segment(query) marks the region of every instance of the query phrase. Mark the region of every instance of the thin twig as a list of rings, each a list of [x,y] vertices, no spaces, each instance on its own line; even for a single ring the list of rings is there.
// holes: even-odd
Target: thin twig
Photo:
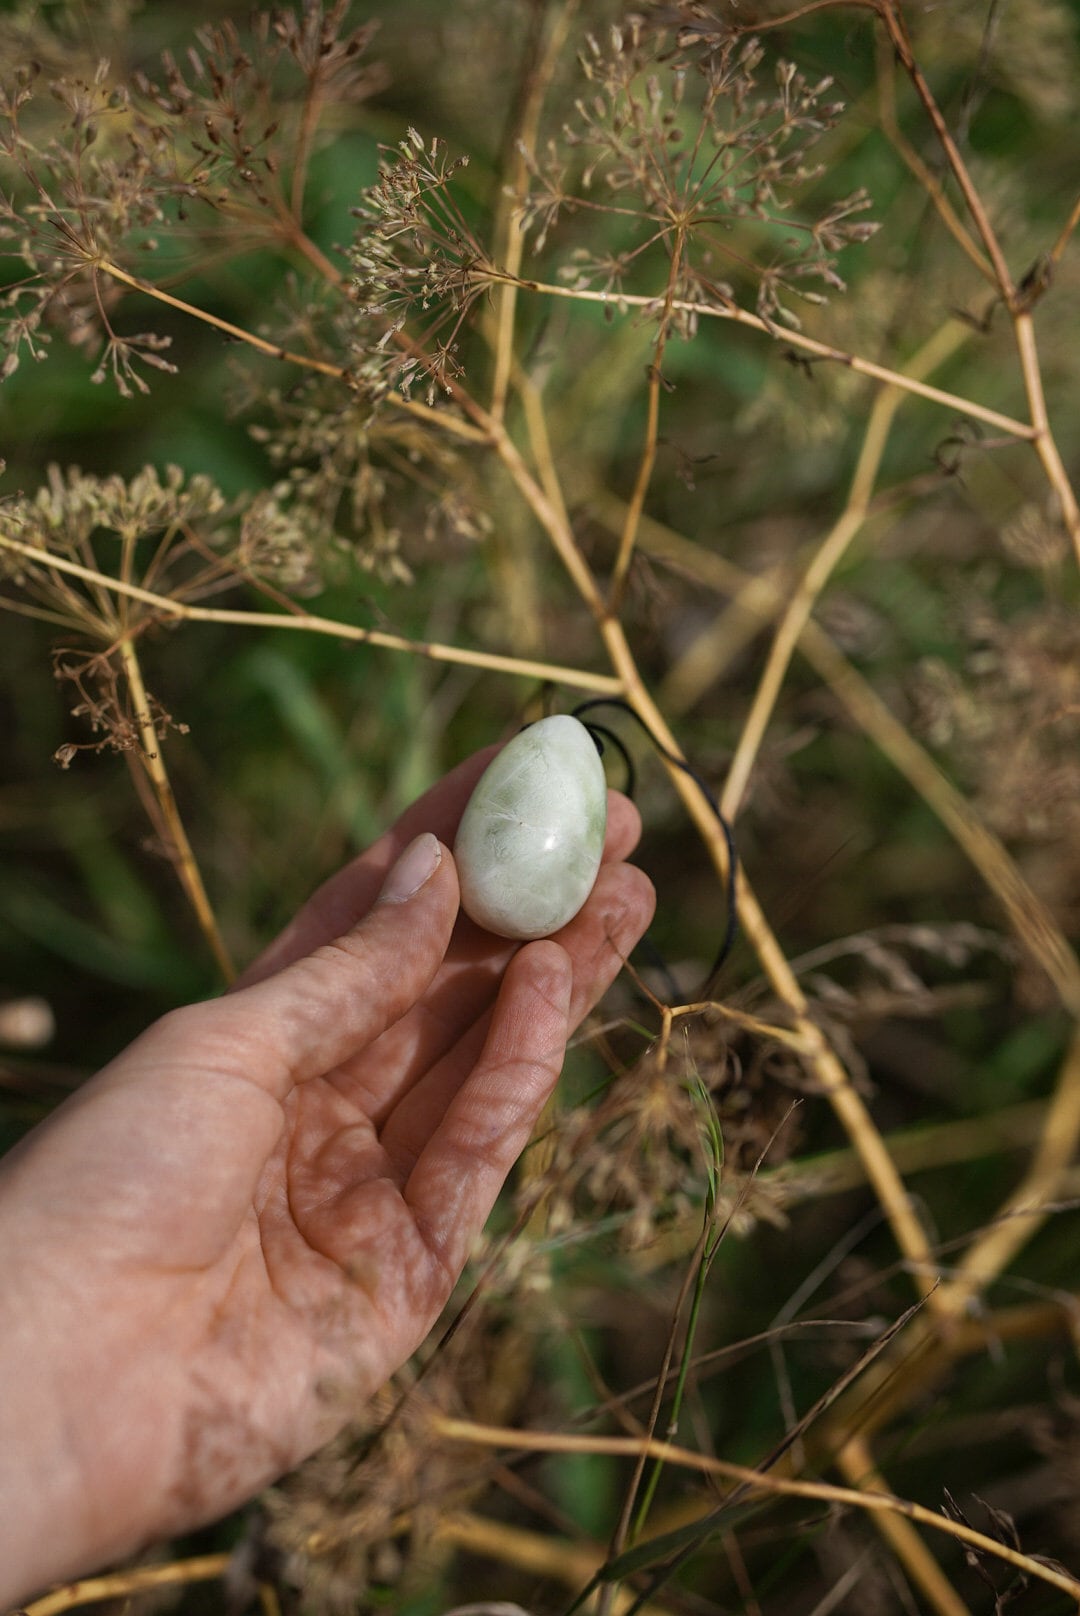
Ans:
[[[561,0],[548,15],[543,7],[537,5],[523,83],[514,108],[515,126],[492,239],[501,243],[501,261],[509,279],[501,286],[496,301],[493,344],[494,368],[490,413],[497,422],[503,419],[514,358],[514,334],[517,294],[516,279],[521,266],[525,237],[520,225],[520,195],[527,177],[526,153],[534,147],[543,104],[568,33],[579,0]]]
[[[898,154],[927,194],[946,228],[985,279],[996,287],[997,281],[993,266],[974,240],[953,207],[936,176],[901,131],[896,104],[893,48],[888,46],[878,52],[878,78],[880,118],[884,132]]]
[[[654,1439],[571,1435],[486,1426],[451,1417],[433,1417],[431,1426],[436,1436],[468,1444],[530,1452],[545,1452],[637,1458],[642,1451],[677,1466],[736,1483],[758,1492],[811,1499],[874,1513],[888,1511],[939,1532],[1010,1565],[1080,1601],[1080,1582],[1068,1573],[930,1509],[888,1493],[868,1492],[826,1483],[795,1480],[760,1471]]]
[[[942,147],[992,267],[1001,295],[1011,309],[1017,292],[1012,276],[980,195],[910,46],[902,16],[894,0],[880,0],[878,11],[897,56],[912,82]]]
[[[958,1595],[910,1521],[895,1512],[886,1510],[878,1512],[872,1517],[881,1534],[913,1582],[939,1616],[971,1616],[970,1609]],[[891,1490],[875,1464],[867,1441],[861,1436],[852,1436],[837,1457],[837,1466],[852,1486],[862,1491],[891,1497]]]
[[[350,372],[345,367],[288,349],[169,293],[162,288],[129,273],[110,261],[102,260],[93,265],[95,269],[132,288],[276,359],[343,381],[349,381]],[[486,435],[445,412],[424,404],[403,398],[400,394],[390,393],[387,400],[397,408],[439,426],[450,434],[471,442],[486,442]],[[335,277],[334,284],[340,284],[340,277]]]
[[[236,970],[221,933],[177,805],[156,732],[134,644],[130,635],[124,635],[118,643],[132,700],[133,716],[140,738],[139,760],[152,785],[161,817],[165,850],[175,870],[226,983],[234,979]]]
[[[233,1557],[228,1553],[218,1553],[166,1564],[145,1566],[71,1582],[31,1603],[11,1616],[54,1616],[82,1605],[129,1597],[151,1590],[219,1579],[227,1574]]]
[[[560,684],[601,693],[620,694],[622,687],[618,678],[574,668],[417,640],[310,614],[277,614],[235,609],[198,606],[127,583],[1,534],[0,545],[39,563],[68,573],[150,606],[172,620],[225,623],[246,627],[258,627],[316,633],[347,641],[415,654],[434,660]]]
[[[671,309],[699,317],[730,321],[760,332],[785,345],[837,363],[857,373],[895,386],[961,414],[983,421],[1020,440],[1033,440],[1036,431],[1030,424],[981,405],[975,401],[933,386],[796,331],[778,327],[735,305],[699,304],[675,299]],[[599,304],[618,310],[636,308],[655,310],[659,304],[656,296],[602,291],[523,279],[518,284],[523,288],[542,295]],[[487,272],[487,279],[498,279],[498,272]]]
[[[896,386],[881,389],[873,405],[845,507],[835,524],[820,542],[779,624],[749,712],[743,726],[720,800],[721,810],[731,821],[735,818],[797,643],[798,639],[833,571],[864,524],[893,421],[905,394]],[[959,322],[950,320],[923,345],[906,369],[917,378],[937,367],[953,354],[969,333]]]
[[[621,606],[628,580],[639,523],[655,465],[659,432],[659,416],[663,361],[672,315],[674,293],[685,248],[685,227],[676,228],[659,326],[655,340],[653,356],[648,369],[647,406],[645,433],[635,482],[627,508],[612,576],[609,599],[611,612],[617,614]]]

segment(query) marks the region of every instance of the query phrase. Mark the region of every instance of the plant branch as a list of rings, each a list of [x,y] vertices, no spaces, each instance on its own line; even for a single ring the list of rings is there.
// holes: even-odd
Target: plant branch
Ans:
[[[992,267],[1001,294],[1010,310],[1015,306],[1016,290],[1011,274],[979,193],[911,48],[899,9],[894,0],[879,0],[878,11],[897,56],[912,82],[942,147]]]
[[[984,278],[995,287],[999,284],[992,263],[979,248],[953,207],[937,177],[906,138],[901,130],[897,113],[893,64],[894,52],[879,52],[878,71],[879,101],[882,128],[893,147],[926,193],[946,228]]]
[[[1033,444],[1057,501],[1061,519],[1070,537],[1078,565],[1080,565],[1080,507],[1063,463],[1049,424],[1032,317],[1029,311],[1021,311],[1014,316],[1014,330],[1035,433]]]
[[[1032,440],[1036,435],[1033,426],[967,399],[830,345],[798,331],[779,328],[757,315],[735,305],[701,304],[675,299],[670,306],[674,312],[683,312],[703,318],[727,320],[763,333],[787,346],[839,364],[859,374],[890,384],[961,414],[983,421],[1020,440]],[[521,287],[542,295],[596,303],[610,307],[656,309],[656,296],[601,291],[522,279],[518,283]],[[498,279],[497,272],[488,272],[487,279]]]
[[[1068,1595],[1072,1600],[1080,1600],[1080,1582],[1067,1572],[1021,1552],[958,1521],[895,1495],[809,1481],[800,1481],[760,1471],[654,1439],[626,1437],[580,1436],[487,1426],[449,1417],[434,1416],[431,1429],[440,1438],[475,1445],[527,1452],[598,1455],[636,1458],[643,1452],[677,1466],[777,1496],[799,1497],[859,1509],[867,1513],[891,1512],[987,1554]]]
[[[132,700],[133,716],[140,738],[139,761],[151,782],[161,818],[165,848],[217,964],[226,982],[233,981],[236,972],[209,900],[199,867],[185,830],[161,751],[133,641],[129,633],[119,640],[119,648]]]
[[[493,240],[501,241],[501,259],[508,279],[501,285],[497,298],[493,340],[494,366],[490,412],[493,420],[503,420],[514,357],[514,333],[517,297],[517,278],[522,260],[525,238],[520,226],[519,197],[527,178],[526,152],[534,146],[543,104],[560,56],[579,0],[559,0],[549,15],[545,7],[537,6],[534,23],[534,38],[530,41],[527,63],[516,100],[514,136],[508,156],[508,175],[503,184]]]
[[[195,605],[127,583],[9,537],[0,535],[0,548],[9,549],[43,565],[53,567],[140,602],[174,620],[222,623],[316,633],[350,642],[367,644],[426,657],[432,660],[546,681],[605,694],[620,694],[622,686],[619,680],[606,675],[535,661],[412,639],[303,612],[291,615]]]
[[[274,358],[345,382],[349,381],[349,370],[345,367],[285,348],[206,310],[177,297],[162,288],[133,275],[108,260],[101,260],[94,265],[95,269],[136,290]],[[391,393],[387,398],[395,407],[437,425],[453,435],[472,442],[486,442],[486,434],[431,406],[405,399],[399,393]],[[341,278],[335,274],[333,284],[340,285]]]
[[[151,1590],[213,1580],[226,1576],[233,1561],[232,1553],[219,1553],[161,1565],[148,1565],[68,1583],[26,1606],[13,1616],[54,1616],[82,1605],[130,1597]]]
[[[909,1520],[902,1515],[888,1510],[875,1512],[872,1519],[914,1585],[919,1588],[938,1616],[971,1616],[969,1607],[961,1600]],[[860,1491],[888,1497],[892,1492],[875,1464],[867,1441],[861,1436],[853,1435],[837,1456],[837,1467],[852,1486]]]
[[[864,525],[895,414],[905,396],[897,386],[881,389],[874,403],[844,511],[816,549],[776,630],[768,658],[741,733],[720,800],[722,812],[731,820],[735,818],[798,640],[830,576]],[[917,378],[937,367],[955,352],[968,334],[959,322],[950,320],[922,346],[907,368]]]
[[[655,343],[653,358],[648,368],[647,413],[644,442],[634,486],[627,508],[612,577],[609,600],[611,612],[617,614],[621,607],[628,579],[640,518],[653,474],[658,442],[660,396],[662,384],[662,366],[672,312],[674,292],[685,247],[685,228],[680,226],[677,230],[672,250],[662,315]]]

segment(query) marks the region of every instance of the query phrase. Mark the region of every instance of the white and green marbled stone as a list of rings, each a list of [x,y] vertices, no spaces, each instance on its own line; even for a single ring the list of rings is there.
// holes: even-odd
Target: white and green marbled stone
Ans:
[[[547,936],[567,923],[583,906],[596,880],[605,840],[607,793],[603,768],[593,739],[580,721],[567,714],[540,720],[513,738],[494,759],[476,786],[460,822],[454,848],[464,911],[482,928],[508,938],[524,940]]]

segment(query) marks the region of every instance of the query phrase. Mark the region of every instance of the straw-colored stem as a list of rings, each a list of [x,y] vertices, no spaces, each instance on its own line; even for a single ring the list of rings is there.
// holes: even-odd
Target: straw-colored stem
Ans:
[[[720,801],[721,810],[732,821],[735,817],[801,633],[829,579],[864,524],[893,422],[904,395],[895,385],[881,390],[873,405],[844,510],[816,549],[778,626],[751,708],[743,725]],[[931,371],[955,352],[968,333],[958,322],[950,320],[923,345],[906,369],[917,378]]]
[[[100,260],[93,266],[97,271],[205,324],[278,360],[343,381],[349,376],[345,367],[285,348],[249,330],[175,296],[162,288],[130,273],[108,260]],[[472,442],[485,441],[486,435],[444,411],[391,394],[388,401],[397,408],[440,427],[450,435]],[[340,275],[330,275],[333,284],[340,284]],[[301,238],[305,243],[309,239],[300,233]]]
[[[871,1516],[875,1525],[914,1585],[919,1589],[938,1616],[972,1616],[969,1607],[958,1595],[910,1521],[901,1515],[885,1510]],[[852,1436],[837,1457],[837,1467],[851,1485],[861,1491],[890,1497],[891,1490],[874,1462],[868,1443],[860,1436]]]
[[[983,421],[1020,440],[1033,440],[1036,431],[1030,424],[924,382],[811,337],[802,332],[776,327],[750,311],[734,305],[697,304],[674,299],[671,304],[672,312],[683,312],[696,317],[726,320],[760,332],[783,345],[841,365],[861,375],[896,386],[905,391],[938,404],[953,412]],[[518,284],[524,289],[546,296],[600,304],[617,310],[656,307],[657,297],[640,294],[610,294],[604,291],[522,279]],[[499,279],[497,272],[488,271],[487,279]]]
[[[108,1600],[130,1598],[145,1592],[199,1582],[211,1581],[226,1576],[232,1561],[231,1553],[219,1553],[161,1565],[150,1565],[70,1582],[25,1606],[16,1616],[51,1616],[89,1604],[98,1604]]]
[[[680,226],[675,233],[658,332],[648,373],[647,403],[645,433],[633,489],[628,502],[610,587],[609,603],[612,614],[618,614],[626,590],[640,519],[653,475],[658,444],[662,367],[672,313],[674,294],[685,249],[685,228]]]
[[[753,1469],[654,1439],[548,1433],[487,1426],[449,1417],[433,1417],[432,1433],[441,1439],[520,1452],[603,1455],[636,1459],[643,1451],[674,1466],[734,1483],[760,1493],[803,1498],[858,1509],[868,1513],[890,1512],[944,1534],[1080,1600],[1080,1581],[1064,1570],[1015,1549],[966,1525],[911,1501],[887,1493],[866,1491],[819,1482],[798,1480]],[[712,1505],[699,1506],[704,1514]]]
[[[795,1029],[804,1042],[814,1075],[865,1165],[868,1178],[878,1196],[919,1291],[935,1311],[937,1273],[928,1241],[899,1175],[866,1106],[820,1028],[810,1019],[804,994],[757,901],[745,871],[739,869],[736,888],[739,917],[745,937],[754,950],[769,981],[792,1015]],[[645,687],[620,624],[608,618],[602,629],[609,656],[625,687],[626,697],[662,745],[678,757],[680,750],[663,717]],[[694,781],[679,769],[669,765],[671,779],[709,851],[721,880],[729,879],[727,841],[711,807]]]
[[[508,278],[496,293],[493,340],[494,367],[490,412],[493,420],[503,420],[514,359],[514,334],[518,287],[516,281],[521,266],[525,237],[520,227],[520,197],[527,180],[526,152],[534,146],[542,108],[577,6],[577,0],[561,0],[547,15],[538,6],[534,21],[535,34],[515,111],[515,130],[508,157],[508,172],[502,186],[493,239],[500,243],[502,265]]]
[[[1059,514],[1071,540],[1078,564],[1080,564],[1080,507],[1053,435],[1048,418],[1033,321],[1030,312],[1022,311],[1014,317],[1014,326],[1021,367],[1035,431],[1033,446],[1056,498]]]
[[[201,606],[157,593],[96,571],[5,535],[0,535],[0,546],[39,563],[98,584],[115,593],[143,603],[175,621],[209,622],[314,633],[352,642],[419,655],[437,661],[550,682],[600,693],[619,694],[622,682],[612,676],[542,662],[421,641],[306,613],[280,614]]]
[[[225,980],[232,981],[236,972],[209,900],[199,867],[185,830],[161,751],[133,640],[127,634],[118,642],[131,697],[134,721],[140,736],[139,761],[151,783],[161,820],[165,848],[212,953]]]

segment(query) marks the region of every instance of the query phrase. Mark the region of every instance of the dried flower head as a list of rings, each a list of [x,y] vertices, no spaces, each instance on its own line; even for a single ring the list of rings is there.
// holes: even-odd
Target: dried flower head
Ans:
[[[671,312],[671,303],[729,302],[750,286],[761,317],[798,326],[791,299],[820,302],[823,293],[807,283],[842,290],[835,256],[844,246],[867,238],[876,226],[855,220],[870,203],[861,190],[816,212],[808,196],[821,169],[809,154],[842,111],[827,77],[811,83],[792,62],[777,62],[770,87],[763,82],[764,47],[701,6],[654,7],[613,27],[605,38],[589,35],[579,60],[587,84],[561,134],[526,156],[531,182],[521,210],[539,251],[560,215],[604,215],[610,246],[573,249],[559,273],[575,288],[598,288],[617,301],[621,292],[657,292],[657,313]],[[666,287],[660,296],[655,263],[666,259]],[[681,311],[686,330],[693,325],[692,312]]]

